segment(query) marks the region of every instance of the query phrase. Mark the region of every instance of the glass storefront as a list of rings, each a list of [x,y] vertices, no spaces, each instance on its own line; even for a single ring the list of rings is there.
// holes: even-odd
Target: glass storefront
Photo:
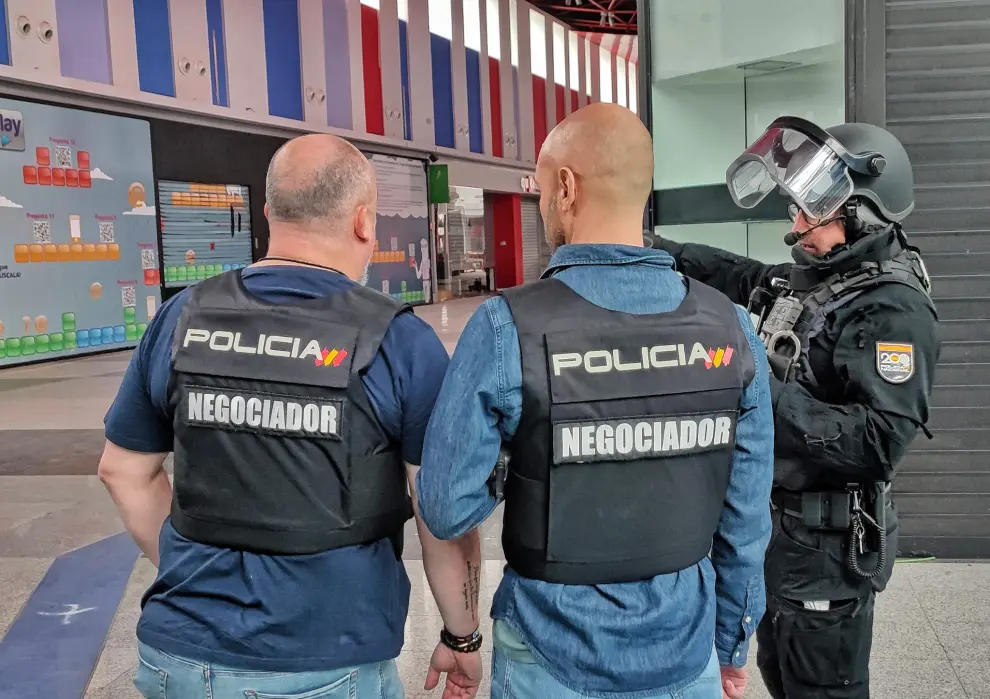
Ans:
[[[484,193],[481,189],[451,186],[450,191],[450,202],[436,206],[436,235],[435,239],[437,282],[437,300],[441,301],[490,293],[493,263],[489,260],[492,251],[487,232]]]
[[[654,216],[658,234],[677,241],[706,243],[771,263],[791,260],[782,238],[791,225],[782,206],[769,215],[735,210],[725,186],[725,169],[779,115],[804,117],[826,127],[845,122],[844,0],[695,0],[650,0],[652,84],[652,117],[655,157],[654,187],[658,191]]]

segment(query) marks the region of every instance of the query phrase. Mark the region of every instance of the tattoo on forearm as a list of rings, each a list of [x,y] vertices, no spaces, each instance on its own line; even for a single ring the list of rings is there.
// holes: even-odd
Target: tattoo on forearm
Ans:
[[[472,619],[477,620],[478,616],[478,605],[480,586],[480,565],[476,565],[469,561],[467,564],[467,578],[463,586],[463,594],[465,602],[465,610],[471,613]]]

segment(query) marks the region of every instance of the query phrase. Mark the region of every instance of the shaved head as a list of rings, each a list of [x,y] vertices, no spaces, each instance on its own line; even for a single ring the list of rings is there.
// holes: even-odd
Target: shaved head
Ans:
[[[349,142],[329,134],[309,134],[289,140],[274,155],[268,168],[266,180],[266,201],[269,219],[273,224],[284,223],[321,231],[333,230],[349,220],[357,207],[373,205],[377,197],[373,168],[363,154]]]
[[[652,139],[646,127],[634,113],[622,106],[606,103],[595,103],[575,112],[554,128],[543,144],[537,164],[537,176],[542,194],[541,204],[549,242],[555,247],[571,241],[575,227],[581,227],[583,220],[590,226],[609,220],[635,219],[635,233],[641,244],[642,216],[651,194],[654,164]],[[606,226],[600,233],[603,243],[614,229],[613,241],[625,237],[627,232],[618,230],[618,226]]]

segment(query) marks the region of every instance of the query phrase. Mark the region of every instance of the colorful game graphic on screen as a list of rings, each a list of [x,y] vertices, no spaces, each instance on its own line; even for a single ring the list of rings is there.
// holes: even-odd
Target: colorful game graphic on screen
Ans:
[[[245,267],[252,263],[252,243],[249,190],[247,186],[166,181],[158,182],[162,229],[162,248],[166,288],[184,287],[229,270]]]
[[[377,223],[377,245],[363,283],[395,298],[412,304],[431,303],[431,277],[427,196],[427,177],[423,161],[374,154],[369,157],[375,170],[378,194]]]
[[[0,98],[6,142],[0,150],[0,367],[26,362],[135,346],[161,302],[149,125],[146,121]]]

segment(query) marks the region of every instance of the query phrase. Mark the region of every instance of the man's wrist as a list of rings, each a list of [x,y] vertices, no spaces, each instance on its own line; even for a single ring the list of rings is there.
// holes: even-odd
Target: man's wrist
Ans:
[[[483,641],[483,637],[479,629],[466,636],[456,636],[445,628],[441,630],[440,641],[446,647],[456,652],[463,653],[472,653],[479,650]]]

